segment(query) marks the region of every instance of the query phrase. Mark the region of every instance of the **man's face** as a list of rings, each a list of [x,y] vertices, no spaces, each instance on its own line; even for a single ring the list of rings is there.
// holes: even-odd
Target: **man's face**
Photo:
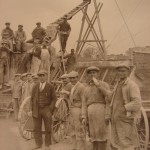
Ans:
[[[40,26],[41,28],[41,24],[37,24],[38,29]]]
[[[63,77],[62,82],[65,84],[69,83],[69,78],[64,78]]]
[[[27,76],[25,76],[20,79],[23,81],[27,81]]]
[[[32,80],[32,75],[27,75],[27,80],[30,81]]]
[[[20,76],[16,76],[15,78],[17,82],[18,81],[20,80]]]
[[[6,28],[10,28],[10,25],[8,24],[6,24]]]
[[[71,83],[73,84],[71,85],[75,85],[78,81],[78,77],[71,77],[69,78]]]
[[[20,31],[24,30],[23,29],[23,27],[19,26],[18,29]]]
[[[126,68],[118,68],[117,71],[120,79],[122,80],[128,77],[129,73],[129,70]]]
[[[33,78],[34,83],[38,83],[39,81],[39,79],[37,78]]]
[[[42,84],[43,83],[47,81],[47,75],[43,74],[40,74],[39,76],[39,80]]]
[[[92,70],[88,72],[88,79],[91,80],[93,79],[93,77],[97,79],[98,77],[98,72],[94,70]]]

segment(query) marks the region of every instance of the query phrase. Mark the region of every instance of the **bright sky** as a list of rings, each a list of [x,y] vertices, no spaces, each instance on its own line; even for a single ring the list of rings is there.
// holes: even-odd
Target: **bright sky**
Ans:
[[[17,30],[17,24],[24,24],[24,30],[26,31],[28,40],[31,36],[31,33],[34,27],[36,22],[38,21],[42,22],[42,26],[45,27],[50,23],[54,21],[75,7],[83,1],[81,0],[0,0],[0,31],[5,27],[4,23],[8,21],[11,22],[11,26],[14,31]],[[103,4],[103,7],[100,13],[102,27],[104,36],[107,41],[106,45],[108,53],[124,53],[128,48],[135,47],[127,31],[126,26],[123,25],[124,23],[115,3],[115,0],[102,0]],[[137,46],[146,46],[150,45],[150,0],[117,0],[118,3],[131,32]],[[82,16],[81,11],[68,22],[71,24],[72,30],[69,38],[67,47],[68,51],[72,48],[75,48],[77,39],[79,34]],[[59,50],[58,40],[52,44]],[[91,14],[93,11],[93,4],[91,4],[89,10]],[[97,33],[99,31],[96,27]],[[101,0],[97,0],[98,2]],[[120,30],[121,27],[121,32]]]

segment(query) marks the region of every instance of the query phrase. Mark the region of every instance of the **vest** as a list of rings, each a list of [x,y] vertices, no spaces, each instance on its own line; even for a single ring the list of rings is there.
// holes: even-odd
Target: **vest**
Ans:
[[[40,107],[44,107],[45,106],[50,105],[49,95],[48,94],[46,88],[44,88],[41,92],[39,89],[39,97],[38,104]]]

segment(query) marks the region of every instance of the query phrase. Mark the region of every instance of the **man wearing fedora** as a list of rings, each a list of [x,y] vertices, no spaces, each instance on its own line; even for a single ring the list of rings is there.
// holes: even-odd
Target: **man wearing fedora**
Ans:
[[[109,90],[109,87],[107,83],[98,79],[99,73],[99,68],[94,66],[92,66],[87,68],[87,75],[88,77],[87,84],[85,87],[84,97],[85,97],[82,102],[82,123],[85,125],[87,125],[88,123],[90,141],[92,142],[93,146],[93,150],[106,150],[108,138],[108,119],[110,118],[109,113],[107,108],[108,108],[106,101],[106,99],[105,101],[107,95],[104,93],[102,89],[104,88],[108,90]]]
[[[138,136],[135,123],[138,118],[140,117],[141,97],[139,88],[137,84],[128,77],[131,71],[131,68],[127,65],[120,65],[116,67],[116,68],[119,78],[119,80],[113,92],[108,92],[108,97],[110,96],[112,112],[111,122],[112,124],[112,130],[111,128],[112,134],[112,149],[117,150],[133,150],[139,146]]]
[[[36,84],[33,88],[31,98],[31,103],[32,113],[34,125],[34,135],[36,146],[33,150],[41,148],[43,143],[42,134],[42,120],[44,121],[45,131],[45,150],[49,150],[50,149],[51,141],[51,130],[52,116],[53,114],[56,101],[56,97],[55,90],[53,86],[47,82],[47,72],[43,71],[40,71],[38,74],[39,80],[40,82]]]
[[[16,50],[20,52],[26,51],[25,50],[25,46],[26,34],[24,30],[23,32],[23,25],[18,25],[18,29],[15,33]]]
[[[84,96],[84,88],[85,88],[83,84],[79,82],[79,76],[78,72],[74,71],[73,71],[68,74],[70,81],[72,85],[72,88],[70,92],[70,104],[71,102],[70,111],[70,119],[71,129],[72,145],[73,149],[71,150],[86,150],[85,136],[85,130],[84,125],[83,127],[81,120],[82,122],[81,115],[81,107]]]

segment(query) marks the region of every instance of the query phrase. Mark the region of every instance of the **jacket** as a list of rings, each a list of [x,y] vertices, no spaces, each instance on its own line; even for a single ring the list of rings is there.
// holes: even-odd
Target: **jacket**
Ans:
[[[38,83],[34,85],[31,96],[31,106],[33,117],[38,117],[38,109],[39,93],[40,83]],[[52,114],[53,114],[56,101],[56,96],[54,87],[50,84],[48,83],[47,82],[44,88],[46,88],[46,92],[49,100],[50,102],[50,110]]]
[[[122,93],[126,110],[128,112],[130,112],[130,116],[128,117],[135,118],[140,118],[141,116],[141,109],[140,111],[141,105],[141,96],[140,91],[138,86],[135,82],[128,78],[127,79],[124,83],[122,89]],[[113,106],[115,91],[116,91],[114,88],[114,91],[112,93],[111,106]],[[117,86],[116,87],[117,89]]]

